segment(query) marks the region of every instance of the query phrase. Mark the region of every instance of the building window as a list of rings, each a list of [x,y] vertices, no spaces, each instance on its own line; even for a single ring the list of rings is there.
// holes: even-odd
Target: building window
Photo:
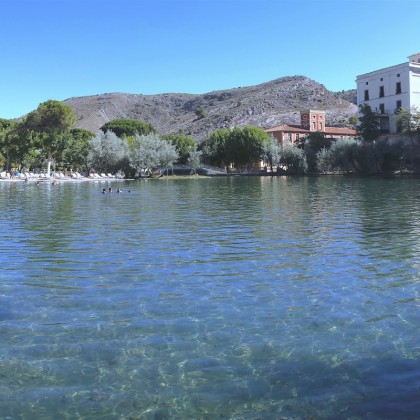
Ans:
[[[380,81],[383,81],[383,78],[380,78]]]
[[[401,94],[401,82],[397,82],[396,85],[396,94]]]
[[[365,82],[365,85],[368,85],[368,82]]]
[[[379,96],[380,98],[384,97],[384,86],[380,86],[379,89]]]
[[[318,123],[320,124],[320,129],[322,132],[323,128],[323,123],[322,122]]]
[[[395,112],[396,114],[401,110],[402,106],[402,102],[403,101],[399,100],[397,101],[396,102],[396,108]]]
[[[290,133],[288,133],[288,139],[290,143],[292,140],[292,134]]]
[[[385,114],[385,111],[384,104],[379,104],[379,108],[380,114]]]
[[[314,131],[316,128],[316,122],[312,122],[312,127]]]
[[[397,74],[397,77],[400,77],[400,74]]]
[[[365,90],[364,93],[364,101],[368,101],[369,99],[369,90]]]

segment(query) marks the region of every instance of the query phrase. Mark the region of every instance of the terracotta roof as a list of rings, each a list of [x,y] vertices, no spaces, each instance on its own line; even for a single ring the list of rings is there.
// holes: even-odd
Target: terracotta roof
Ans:
[[[278,132],[280,131],[292,133],[301,133],[308,134],[317,132],[308,130],[296,125],[289,125],[285,124],[274,127],[264,130],[267,132]],[[357,136],[357,131],[353,129],[340,127],[325,127],[324,131],[317,133],[324,134],[332,135],[334,134],[342,136]]]
[[[277,126],[269,129],[264,130],[267,132],[276,132],[280,131],[291,132],[306,133],[310,133],[310,131],[299,126],[292,126],[284,124],[284,125]]]
[[[325,127],[325,133],[328,134],[350,135],[354,135],[353,136],[357,135],[357,131],[353,129],[340,127]]]

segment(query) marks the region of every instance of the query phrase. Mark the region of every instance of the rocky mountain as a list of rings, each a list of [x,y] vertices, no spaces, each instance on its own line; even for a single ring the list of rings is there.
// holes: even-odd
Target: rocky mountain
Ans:
[[[351,90],[344,91],[343,89],[341,92],[336,92],[336,94],[338,97],[354,104],[357,104],[357,90],[355,89],[353,89]]]
[[[300,119],[299,111],[303,109],[320,109],[326,111],[326,123],[330,126],[346,126],[349,117],[357,112],[357,106],[345,99],[344,92],[338,93],[331,92],[322,85],[303,76],[293,76],[280,78],[266,83],[247,87],[241,87],[202,94],[169,93],[153,95],[118,93],[109,93],[92,96],[70,98],[63,101],[72,108],[77,119],[76,127],[96,132],[104,123],[117,118],[137,119],[152,124],[160,134],[184,132],[197,140],[204,138],[207,134],[218,128],[251,125],[267,128],[286,123],[299,125]],[[201,116],[197,115],[197,110],[201,110]]]

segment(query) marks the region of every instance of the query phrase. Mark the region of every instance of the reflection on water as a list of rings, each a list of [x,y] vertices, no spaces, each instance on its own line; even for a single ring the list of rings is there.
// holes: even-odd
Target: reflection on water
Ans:
[[[102,418],[144,419],[283,418],[418,418],[420,411],[419,267],[420,221],[420,186],[418,180],[396,180],[329,178],[268,178],[165,179],[126,183],[124,194],[100,194],[105,183],[60,184],[56,186],[0,183],[1,270],[0,275],[0,333],[3,341],[0,359],[0,417],[13,419]]]

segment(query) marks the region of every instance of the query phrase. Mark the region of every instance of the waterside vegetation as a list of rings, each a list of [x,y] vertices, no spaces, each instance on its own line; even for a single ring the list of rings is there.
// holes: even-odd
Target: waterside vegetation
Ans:
[[[417,109],[400,110],[397,116],[397,123],[401,133],[411,140],[404,142],[382,136],[379,127],[379,116],[366,105],[361,105],[358,129],[359,138],[326,139],[321,133],[314,132],[294,144],[281,144],[261,128],[252,126],[216,129],[199,142],[184,133],[159,135],[150,124],[138,120],[117,119],[104,124],[96,134],[86,130],[73,128],[75,118],[71,108],[62,102],[50,100],[43,103],[20,122],[0,119],[0,164],[6,172],[14,171],[44,170],[47,178],[52,171],[78,171],[88,175],[92,173],[119,173],[129,178],[149,175],[154,171],[169,173],[169,168],[179,165],[189,168],[192,174],[204,165],[220,168],[220,173],[256,173],[276,175],[291,174],[318,174],[339,173],[368,175],[410,172],[418,172],[420,168],[419,140],[420,136],[420,115]]]

